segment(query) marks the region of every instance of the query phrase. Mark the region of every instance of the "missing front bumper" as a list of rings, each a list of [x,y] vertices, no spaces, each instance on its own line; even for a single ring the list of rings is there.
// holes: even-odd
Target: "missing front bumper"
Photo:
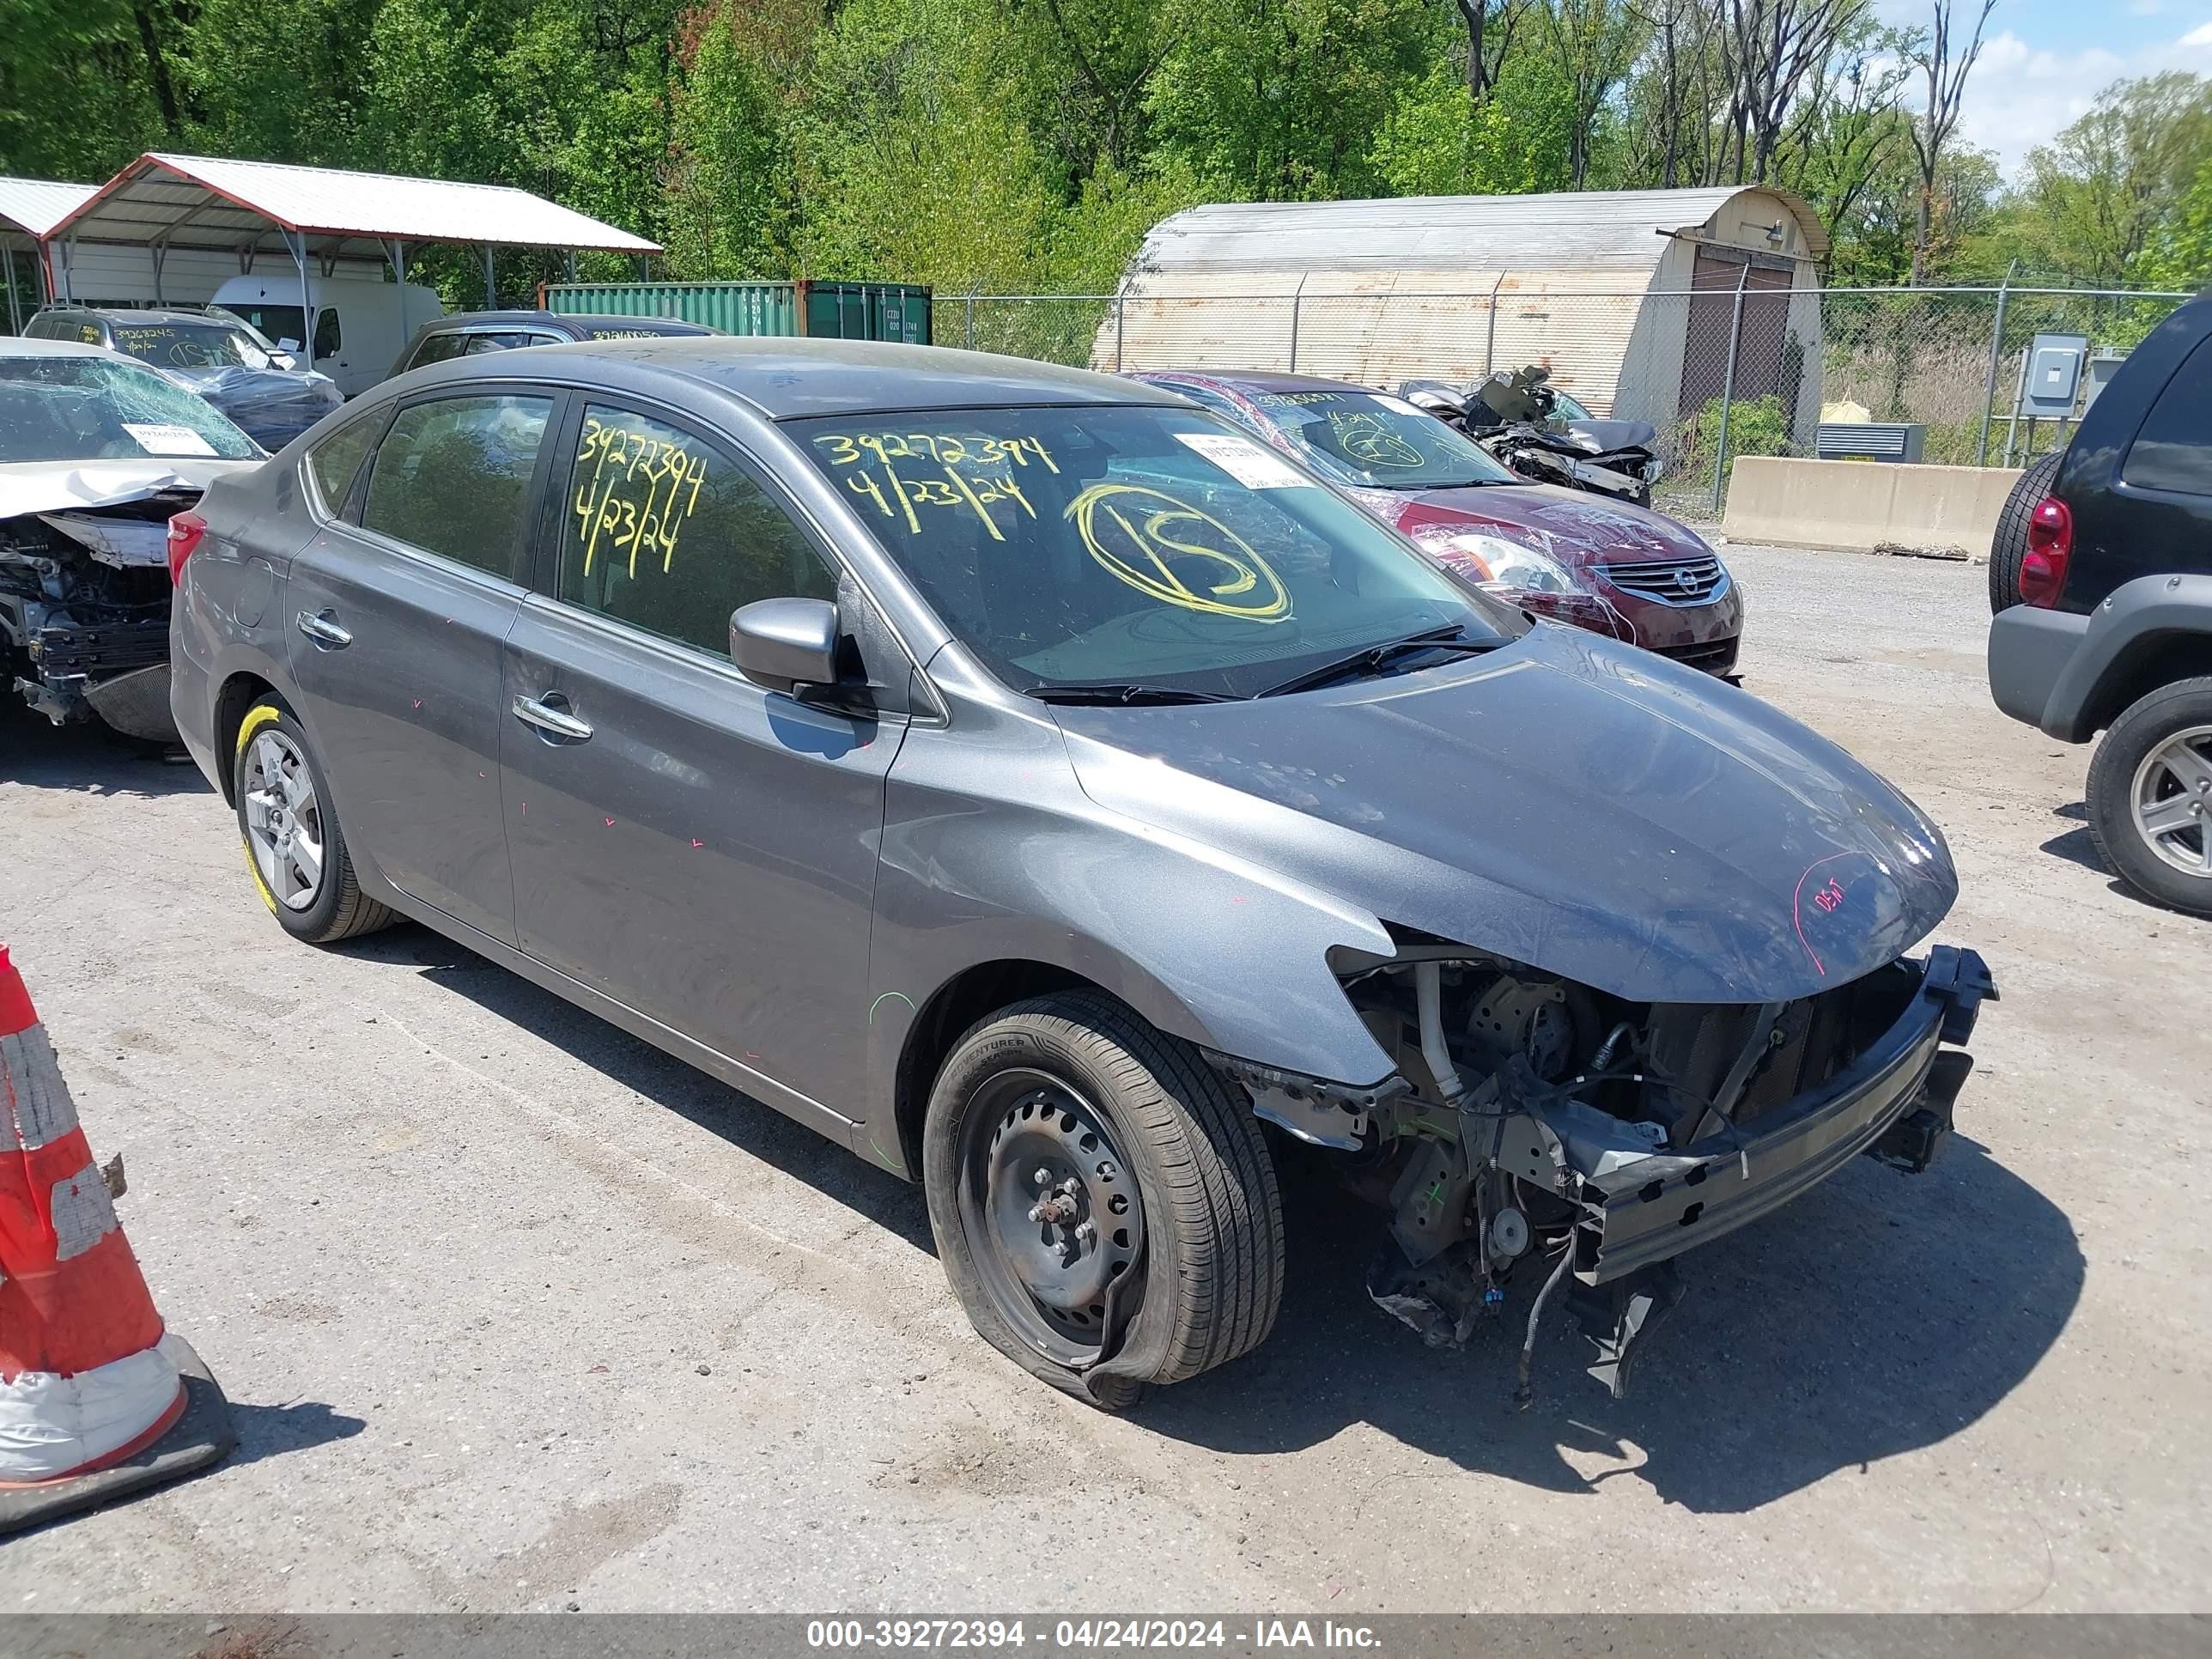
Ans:
[[[1593,1287],[1629,1276],[1755,1221],[1803,1194],[1862,1152],[1914,1173],[1926,1169],[1951,1129],[1953,1107],[1972,1066],[1971,1056],[1945,1048],[1970,1039],[1982,1000],[1997,996],[1986,965],[1976,951],[1937,945],[1917,968],[1919,985],[1890,1027],[1844,1069],[1740,1131],[1729,1126],[1678,1152],[1581,1174],[1580,1196],[1588,1212],[1575,1234],[1577,1278]]]

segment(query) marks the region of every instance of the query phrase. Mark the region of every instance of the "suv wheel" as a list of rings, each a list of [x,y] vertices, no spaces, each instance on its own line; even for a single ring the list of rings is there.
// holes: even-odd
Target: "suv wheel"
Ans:
[[[2027,550],[2029,521],[2036,507],[2050,494],[2064,453],[2063,449],[2033,461],[2016,480],[2000,514],[1992,539],[1988,578],[1990,610],[1993,616],[2021,602],[2018,586],[2021,566]]]
[[[387,927],[398,918],[391,908],[362,894],[323,776],[296,717],[284,701],[272,693],[255,702],[240,722],[234,755],[234,794],[246,862],[260,895],[286,932],[311,944],[330,943]]]
[[[973,1325],[994,1346],[1051,1385],[1109,1410],[1133,1404],[1146,1383],[1184,1380],[1255,1348],[1273,1327],[1283,1285],[1283,1227],[1275,1174],[1253,1115],[1188,1043],[1162,1034],[1104,995],[1072,993],[1015,1005],[977,1025],[956,1045],[932,1091],[923,1131],[923,1181],[940,1260]],[[1105,1376],[1092,1369],[1118,1357],[1141,1374]]]
[[[2090,768],[2087,791],[2090,825],[2106,862],[2127,884],[2152,898],[2182,911],[2212,916],[2212,677],[2168,684],[2142,697],[2122,714],[2102,740]]]

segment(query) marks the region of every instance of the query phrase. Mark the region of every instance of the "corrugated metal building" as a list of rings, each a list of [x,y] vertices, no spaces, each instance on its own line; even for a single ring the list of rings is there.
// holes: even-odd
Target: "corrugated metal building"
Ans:
[[[27,179],[0,178],[0,256],[5,256],[0,276],[5,277],[9,330],[20,332],[23,319],[47,297],[40,243],[53,227],[94,193],[94,186]]]
[[[1462,380],[1535,362],[1549,365],[1555,381],[1596,412],[1668,425],[1719,397],[1733,331],[1737,398],[1778,395],[1803,423],[1817,418],[1820,352],[1817,264],[1828,238],[1802,198],[1770,187],[1210,205],[1174,215],[1153,228],[1131,264],[1093,347],[1098,368],[1217,367],[1286,369],[1385,387],[1417,376]]]

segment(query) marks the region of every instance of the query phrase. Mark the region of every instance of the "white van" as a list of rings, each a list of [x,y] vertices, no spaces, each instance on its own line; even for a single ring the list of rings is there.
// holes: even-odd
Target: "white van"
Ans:
[[[446,314],[435,292],[426,287],[355,278],[325,278],[311,271],[308,289],[316,310],[312,368],[331,378],[349,398],[380,382],[417,328]],[[299,280],[291,270],[227,278],[216,289],[210,302],[240,316],[283,349],[294,352],[302,369],[308,367]]]

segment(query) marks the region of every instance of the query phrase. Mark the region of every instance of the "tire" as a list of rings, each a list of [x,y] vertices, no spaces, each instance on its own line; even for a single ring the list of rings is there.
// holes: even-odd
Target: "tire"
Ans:
[[[924,1185],[939,1257],[969,1319],[984,1340],[1050,1385],[1109,1411],[1133,1404],[1146,1385],[1184,1380],[1249,1352],[1268,1334],[1279,1310],[1284,1276],[1283,1223],[1277,1181],[1256,1118],[1189,1044],[1160,1032],[1103,994],[1073,992],[1016,1004],[977,1024],[955,1046],[933,1085],[922,1132]],[[1021,1214],[1034,1181],[1050,1174],[1038,1200],[1072,1206],[1068,1212],[1038,1221],[1036,1244]],[[1120,1281],[1096,1302],[1055,1312],[1046,1303],[1072,1285],[1079,1305],[1089,1284]],[[1127,1191],[1100,1177],[1102,1169],[1135,1177],[1133,1214],[1107,1210]],[[1142,1364],[1141,1376],[1103,1376],[1088,1367],[1116,1356]],[[1070,1252],[1065,1269],[1036,1266],[1040,1252]],[[1080,1228],[1104,1221],[1085,1246]]]
[[[1993,616],[2021,603],[2018,585],[2021,566],[2027,550],[2029,521],[2036,507],[2050,494],[2064,453],[2063,449],[2033,461],[2017,479],[2002,510],[1992,538],[1988,577],[1990,610]]]
[[[271,692],[253,702],[242,719],[233,750],[233,781],[238,824],[247,866],[259,895],[287,933],[310,944],[328,944],[377,931],[400,919],[390,908],[362,894],[321,769],[294,713],[283,698]],[[278,803],[293,836],[301,838],[301,851],[319,845],[319,878],[311,884],[301,877],[302,864],[270,844],[286,838],[268,825],[272,803]],[[271,784],[270,769],[273,761],[287,784]]]
[[[2197,678],[2168,684],[2144,696],[2118,716],[2098,747],[2089,771],[2087,792],[2090,827],[2104,860],[2125,884],[2147,897],[2182,912],[2212,917],[2212,678]],[[2136,805],[2147,794],[2167,811],[2151,815],[2150,828],[2180,813],[2180,803],[2202,801],[2192,826],[2166,832],[2154,842]],[[2192,854],[2203,868],[2193,873],[2185,866]]]

